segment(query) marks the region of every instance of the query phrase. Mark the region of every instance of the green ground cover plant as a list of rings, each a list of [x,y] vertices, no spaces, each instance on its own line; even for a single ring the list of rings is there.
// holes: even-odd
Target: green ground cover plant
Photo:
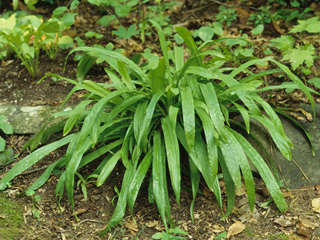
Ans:
[[[79,47],[68,53],[84,52],[91,57],[107,63],[105,70],[112,81],[112,84],[101,84],[88,80],[78,82],[52,73],[45,76],[52,76],[72,83],[76,86],[67,97],[77,90],[87,89],[86,99],[76,106],[74,110],[55,114],[69,117],[55,126],[45,129],[45,124],[40,132],[25,145],[23,150],[29,147],[32,153],[16,164],[0,181],[0,190],[4,190],[9,184],[11,180],[51,152],[64,145],[68,145],[66,154],[49,166],[27,191],[34,191],[46,182],[53,171],[61,173],[55,192],[59,203],[65,190],[72,207],[74,207],[73,195],[75,184],[75,176],[79,176],[83,167],[100,156],[105,156],[100,164],[90,175],[81,177],[87,182],[94,180],[99,187],[106,181],[116,164],[120,161],[126,169],[115,211],[107,226],[100,234],[103,235],[123,219],[127,205],[133,215],[133,207],[139,192],[140,187],[148,172],[150,173],[148,192],[149,203],[155,202],[168,234],[175,228],[171,215],[168,188],[171,184],[178,205],[180,204],[181,172],[189,172],[192,187],[193,199],[190,209],[192,220],[195,197],[199,186],[201,174],[210,189],[214,192],[218,204],[222,209],[222,200],[218,177],[218,172],[224,178],[228,203],[223,219],[229,216],[235,203],[235,191],[245,184],[247,191],[250,209],[253,210],[255,202],[254,182],[247,156],[256,167],[269,190],[276,205],[281,212],[286,211],[286,204],[278,183],[264,160],[242,135],[233,129],[233,125],[240,125],[230,118],[230,114],[241,114],[244,120],[244,128],[250,133],[250,118],[256,119],[268,129],[271,137],[283,155],[290,161],[292,144],[289,138],[285,135],[282,124],[274,109],[256,93],[271,89],[268,87],[259,88],[264,82],[259,79],[268,74],[283,71],[292,81],[291,86],[304,92],[314,108],[314,103],[308,87],[284,65],[272,59],[250,59],[244,58],[232,67],[224,67],[224,63],[235,60],[224,55],[225,47],[219,43],[233,40],[228,38],[206,41],[198,47],[187,28],[178,27],[174,28],[184,41],[190,54],[189,58],[185,61],[184,46],[168,46],[161,26],[153,20],[148,20],[158,31],[162,53],[162,57],[146,54],[147,62],[140,66],[138,64],[142,55],[136,55],[131,60],[117,52],[95,47]],[[251,65],[269,61],[280,67],[253,75],[248,69]],[[64,138],[37,149],[40,142],[44,143],[50,134],[63,130]],[[246,72],[248,76],[238,80],[234,79],[240,72]],[[140,30],[144,41],[146,21]],[[70,133],[75,126],[81,128],[79,132]],[[90,103],[95,103],[91,108],[85,109]],[[170,183],[166,181],[168,168]],[[281,85],[276,88],[286,88]]]
[[[59,16],[66,11],[67,7],[58,7],[53,13],[53,17],[47,21],[43,22],[38,16],[22,14],[19,18],[16,13],[13,14],[7,18],[0,18],[0,42],[2,45],[7,47],[7,55],[10,50],[14,52],[31,75],[32,77],[36,77],[38,70],[38,62],[40,51],[41,49],[45,51],[51,60],[56,58],[58,51],[58,46],[64,49],[74,45],[71,37],[67,36],[62,37],[62,31],[70,27],[74,21],[74,14],[69,12],[62,17]]]
[[[320,22],[318,17],[314,17],[307,20],[298,20],[298,24],[291,29],[289,33],[300,33],[300,38],[297,42],[291,35],[284,35],[278,38],[272,39],[269,46],[274,47],[281,51],[283,56],[282,61],[289,61],[291,65],[293,70],[299,69],[298,70],[305,75],[312,74],[310,69],[314,63],[314,59],[318,58],[315,52],[315,47],[311,44],[307,42],[305,44],[303,41],[303,33],[307,32],[311,34],[319,33]]]

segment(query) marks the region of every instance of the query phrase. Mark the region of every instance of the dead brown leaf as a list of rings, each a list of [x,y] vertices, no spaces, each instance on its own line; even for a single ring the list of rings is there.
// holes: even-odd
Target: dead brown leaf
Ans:
[[[297,225],[297,232],[298,234],[303,236],[309,239],[310,239],[312,234],[312,230],[304,225],[305,224],[299,223]]]
[[[245,229],[245,225],[239,221],[236,222],[230,226],[228,230],[227,236],[228,240],[229,238],[240,233]]]
[[[132,230],[137,232],[139,230],[137,226],[137,224],[130,220],[128,220],[125,225],[125,227]]]
[[[278,224],[283,227],[289,227],[294,225],[294,220],[289,219],[283,216],[279,216],[281,217],[275,219],[274,222]]]
[[[315,220],[314,221],[313,221],[308,219],[314,218],[313,216],[300,215],[299,217],[299,221],[304,225],[309,228],[310,228],[314,229],[318,227],[320,225],[317,223],[318,218],[317,220],[317,218],[312,220]],[[316,222],[314,222],[315,221],[316,221]]]
[[[83,207],[82,209],[80,209],[76,211],[74,212],[76,213],[73,213],[69,216],[73,216],[74,214],[79,215],[89,210],[87,209],[89,208],[84,209]]]
[[[213,225],[212,227],[213,229],[211,230],[215,233],[219,233],[225,231],[225,228],[223,226],[219,225]]]
[[[316,198],[312,200],[312,210],[315,212],[320,213],[320,198]]]

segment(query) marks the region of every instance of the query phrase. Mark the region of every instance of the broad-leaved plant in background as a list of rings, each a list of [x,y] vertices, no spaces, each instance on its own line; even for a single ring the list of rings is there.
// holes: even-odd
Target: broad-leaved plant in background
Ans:
[[[69,116],[65,121],[45,130],[45,125],[40,132],[25,145],[24,150],[29,146],[32,153],[16,164],[0,181],[0,189],[5,189],[12,179],[51,152],[64,145],[68,145],[66,154],[50,165],[42,175],[27,190],[35,190],[44,184],[53,170],[62,170],[55,193],[60,202],[65,190],[72,207],[75,207],[73,198],[75,183],[75,175],[79,176],[82,167],[101,156],[105,157],[89,176],[82,177],[88,181],[96,178],[97,187],[103,185],[119,160],[125,168],[125,172],[119,197],[114,213],[102,235],[119,223],[124,216],[128,204],[131,214],[142,183],[150,169],[148,194],[150,203],[155,201],[167,232],[173,225],[170,209],[167,172],[177,203],[180,204],[181,172],[186,170],[190,172],[193,197],[190,211],[193,218],[193,208],[201,174],[207,185],[214,193],[218,204],[222,209],[222,201],[218,177],[221,172],[225,182],[228,205],[224,218],[230,214],[235,203],[236,189],[240,189],[242,184],[246,185],[250,209],[254,210],[255,194],[254,182],[248,159],[255,165],[269,190],[280,212],[286,211],[286,204],[279,186],[272,173],[263,159],[244,137],[231,127],[236,123],[228,115],[235,112],[243,116],[246,131],[250,132],[250,118],[256,119],[265,126],[276,145],[284,156],[290,161],[292,144],[290,140],[285,134],[281,121],[270,105],[258,95],[265,88],[259,88],[263,82],[260,78],[267,74],[282,71],[293,81],[292,86],[302,89],[314,108],[314,102],[306,86],[285,66],[272,59],[251,60],[236,68],[224,68],[222,64],[227,61],[223,54],[209,47],[228,38],[207,41],[198,47],[186,28],[177,27],[176,31],[184,40],[191,54],[185,62],[185,50],[183,46],[168,49],[162,29],[155,21],[149,20],[157,29],[163,56],[146,55],[148,62],[143,68],[139,66],[139,56],[135,56],[132,61],[119,53],[101,48],[79,47],[70,52],[82,51],[91,56],[104,60],[110,66],[104,69],[112,81],[112,84],[100,84],[86,79],[81,83],[52,74],[47,75],[59,77],[76,85],[73,91],[87,89],[86,99],[76,106],[74,110],[55,114]],[[249,67],[262,61],[271,61],[281,68],[255,74],[248,72]],[[63,130],[64,138],[35,150],[40,142],[44,143],[50,133]],[[241,79],[234,78],[243,71],[250,75]],[[81,126],[81,131],[70,133],[74,126]],[[144,39],[145,21],[142,27],[142,38]],[[94,105],[86,110],[89,104]]]

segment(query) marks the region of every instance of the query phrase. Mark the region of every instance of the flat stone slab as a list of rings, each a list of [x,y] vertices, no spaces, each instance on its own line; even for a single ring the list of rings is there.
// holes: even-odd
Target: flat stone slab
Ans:
[[[58,107],[44,105],[42,106],[37,106],[33,107],[25,106],[0,106],[0,114],[6,117],[9,124],[13,126],[14,133],[19,134],[34,134],[38,132],[51,115],[57,112],[70,111],[75,107],[66,106]],[[51,118],[46,126],[48,127],[52,126],[66,118],[61,116],[57,117],[56,116]]]

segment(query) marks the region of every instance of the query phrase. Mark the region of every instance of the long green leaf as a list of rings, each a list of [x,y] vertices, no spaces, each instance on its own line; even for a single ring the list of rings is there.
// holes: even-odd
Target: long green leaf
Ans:
[[[90,133],[93,127],[92,123],[93,123],[95,119],[99,114],[100,112],[104,110],[105,106],[108,102],[109,101],[115,97],[116,97],[124,93],[131,91],[132,90],[125,89],[121,89],[113,92],[104,97],[97,103],[92,107],[91,111],[87,117],[85,118],[84,123],[81,130],[79,139],[78,144],[78,148],[81,147],[81,146],[86,138]]]
[[[191,180],[192,190],[193,199],[190,206],[190,211],[192,222],[194,222],[194,204],[195,200],[199,185],[200,181],[200,176],[199,172],[197,168],[191,159],[189,158]]]
[[[215,90],[212,84],[210,83],[206,83],[208,84],[200,84],[200,88],[206,103],[207,104],[210,116],[216,130],[221,137],[225,142],[227,142],[226,133],[224,128],[225,128],[224,122],[225,120],[223,116]]]
[[[120,75],[121,75],[124,82],[129,89],[134,90],[135,88],[135,87],[132,82],[128,72],[128,70],[126,66],[123,62],[118,60],[117,64],[118,66]]]
[[[140,102],[137,106],[136,111],[134,114],[133,124],[134,134],[136,140],[138,143],[139,133],[140,135],[140,130],[142,126],[141,123],[143,122],[146,112],[147,104],[149,103],[146,101],[142,101],[144,102]]]
[[[175,131],[173,131],[174,129],[168,116],[161,120],[164,137],[168,164],[172,186],[175,194],[178,205],[180,205],[180,196],[181,182],[180,163],[180,159],[179,146],[177,136]]]
[[[155,110],[155,107],[157,103],[161,97],[163,93],[164,92],[158,92],[152,96],[152,98],[145,112],[145,116],[142,123],[141,124],[139,136],[137,143],[137,146],[140,147],[143,140],[144,139],[146,139],[148,134],[147,135],[147,130],[148,130]],[[145,148],[144,150],[146,150]]]
[[[135,166],[131,165],[130,168],[125,171],[125,175],[124,175],[120,193],[116,208],[108,224],[105,229],[101,232],[99,233],[100,237],[104,235],[109,231],[117,224],[122,220],[125,214],[126,207],[127,203],[127,197],[130,185],[135,172]]]
[[[136,94],[133,96],[125,99],[119,104],[114,107],[107,117],[106,122],[108,122],[114,119],[119,113],[123,113],[124,112],[134,105],[136,103],[145,97],[145,95],[138,92],[137,93],[139,94]]]
[[[248,111],[243,107],[235,102],[232,102],[234,105],[239,111],[242,116],[245,123],[246,129],[248,134],[250,131],[250,123]]]
[[[39,188],[44,184],[46,183],[46,182],[49,178],[50,177],[53,170],[56,166],[61,164],[64,160],[65,162],[65,154],[64,156],[60,158],[60,159],[53,163],[48,166],[48,167],[42,175],[38,178],[37,179],[30,187],[28,187],[26,191],[33,191]]]
[[[197,51],[197,46],[190,33],[185,27],[176,27],[175,29],[179,35],[183,38],[186,44],[190,49],[192,53],[198,52]],[[201,58],[199,57],[195,58],[197,59],[198,66],[202,65],[201,64]]]
[[[204,102],[204,100],[199,87],[199,83],[197,81],[197,77],[194,75],[190,75],[192,76],[188,76],[186,77],[187,85],[191,88],[192,94],[194,99],[200,101]]]
[[[102,185],[110,174],[111,172],[114,168],[116,164],[120,158],[121,154],[121,150],[120,150],[112,156],[106,164],[102,170],[97,180],[97,185],[98,187]]]
[[[203,140],[201,136],[201,135],[196,136],[194,147],[193,151],[191,151],[187,143],[185,133],[181,125],[177,123],[176,129],[177,135],[182,145],[185,149],[189,155],[196,166],[202,174],[209,188],[213,191],[213,178],[212,178],[210,166],[207,153],[206,145]]]
[[[152,178],[153,185],[152,190],[153,188],[153,195],[156,202],[157,206],[159,212],[166,229],[168,232],[168,228],[166,218],[166,212],[167,204],[165,194],[165,187],[166,183],[165,176],[166,166],[165,155],[163,152],[163,144],[161,140],[161,135],[159,131],[155,131],[154,133],[153,144],[154,148],[153,149],[153,159],[152,172],[153,180]]]
[[[143,159],[140,164],[136,172],[129,189],[128,196],[128,205],[130,209],[132,216],[133,214],[133,207],[135,202],[138,195],[139,190],[143,180],[149,168],[153,158],[153,148],[150,148],[148,152]]]
[[[8,183],[15,177],[33,165],[45,156],[51,152],[55,150],[64,145],[68,144],[74,136],[74,134],[72,134],[60,140],[47,145],[35,151],[23,159],[14,166],[0,181],[0,190],[4,190],[7,186]]]
[[[275,127],[269,118],[265,117],[266,116],[263,117],[252,115],[249,116],[257,120],[264,125],[269,132],[272,138],[276,145],[279,149],[283,156],[289,160],[291,160],[291,152],[290,147],[285,139],[279,132],[275,130]]]
[[[226,189],[227,199],[227,203],[228,203],[227,207],[227,211],[224,216],[221,220],[225,219],[226,218],[230,215],[235,204],[235,198],[236,198],[234,182],[231,174],[229,171],[229,169],[226,164],[225,160],[220,150],[219,152],[219,160],[220,166],[222,171]]]
[[[190,87],[184,87],[180,89],[182,105],[182,109],[183,117],[184,128],[186,135],[187,141],[190,148],[192,150],[195,138],[195,115],[193,98],[192,93]]]
[[[240,189],[241,187],[241,183],[240,164],[240,157],[238,154],[237,149],[233,142],[230,141],[230,137],[228,133],[228,141],[227,143],[223,143],[218,147],[220,148],[223,155],[226,166],[227,167],[233,181],[237,188]]]
[[[284,116],[294,123],[296,125],[303,130],[307,137],[310,143],[313,155],[314,157],[315,155],[315,151],[311,136],[309,132],[305,130],[303,126],[296,120],[284,112],[280,110],[282,109],[273,108],[274,111]]]
[[[157,93],[159,91],[164,92],[167,85],[168,84],[165,78],[165,59],[163,58],[162,57],[159,61],[158,67],[154,69],[150,69],[151,79],[151,89],[153,94]]]
[[[258,153],[248,142],[242,135],[238,133],[231,129],[230,130],[234,136],[238,141],[242,147],[242,148],[246,154],[250,159],[259,172],[267,187],[277,206],[282,213],[286,210],[286,203],[284,199],[281,191],[275,179],[267,165],[263,159]]]
[[[233,77],[235,76],[242,71],[251,65],[264,61],[270,61],[274,63],[280,67],[284,72],[284,73],[288,75],[289,78],[295,82],[304,93],[306,95],[312,106],[312,108],[314,112],[314,117],[315,119],[315,114],[314,101],[310,93],[310,92],[303,82],[295,75],[292,73],[288,67],[280,63],[273,59],[269,58],[263,58],[265,59],[253,60],[248,62],[242,65],[238,68],[233,71],[233,72],[229,75]]]
[[[70,202],[72,207],[74,207],[73,193],[74,191],[74,177],[76,170],[77,170],[82,158],[84,153],[87,151],[90,146],[91,138],[87,137],[81,146],[77,145],[76,151],[72,153],[72,157],[71,158],[67,164],[66,169],[66,185],[67,196]],[[80,142],[78,140],[77,144]],[[81,134],[79,137],[80,138]]]
[[[241,146],[238,141],[233,135],[231,131],[227,126],[226,129],[228,133],[228,138],[233,146],[234,146],[235,152],[237,156],[237,160],[239,161],[239,165],[241,169],[242,174],[245,181],[249,205],[251,212],[252,212],[254,207],[255,201],[255,190],[253,178],[249,163],[245,154]]]
[[[145,21],[142,24],[141,30],[141,34],[142,42],[144,42],[144,36],[145,26],[147,22],[147,21],[151,22],[154,27],[156,27],[158,34],[161,48],[165,62],[167,70],[167,74],[169,85],[173,84],[172,83],[172,76],[171,69],[169,61],[167,46],[164,33],[161,27],[156,21],[150,19]]]
[[[92,102],[92,100],[87,100],[80,102],[74,109],[70,115],[64,127],[63,132],[63,136],[67,135],[72,129],[77,122],[82,113],[86,106]]]
[[[94,57],[87,55],[85,55],[80,61],[78,65],[78,67],[76,73],[77,79],[79,83],[83,83],[82,82],[85,76],[89,70],[96,59]]]
[[[179,47],[175,45],[174,48],[174,57],[175,69],[176,71],[180,71],[182,68],[184,64],[184,48],[183,46]]]
[[[205,110],[201,108],[196,108],[197,112],[202,122],[203,127],[204,129],[207,147],[208,153],[209,162],[211,170],[211,174],[214,179],[217,175],[218,171],[218,150],[217,141],[214,136],[217,135],[215,132],[213,124],[209,116],[205,111]]]
[[[149,78],[147,76],[140,68],[140,67],[120,53],[99,48],[91,47],[79,47],[70,51],[66,59],[66,63],[69,55],[76,51],[83,51],[93,56],[101,58],[103,60],[109,62],[110,58],[114,60],[120,60],[126,64],[131,68],[141,77],[142,81],[146,82],[147,83],[149,82]]]

